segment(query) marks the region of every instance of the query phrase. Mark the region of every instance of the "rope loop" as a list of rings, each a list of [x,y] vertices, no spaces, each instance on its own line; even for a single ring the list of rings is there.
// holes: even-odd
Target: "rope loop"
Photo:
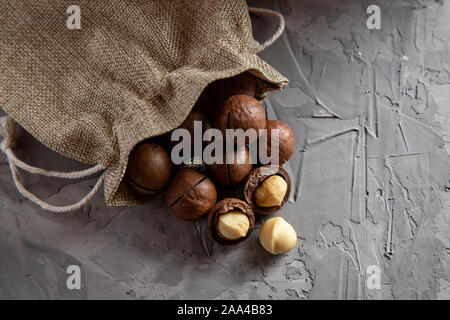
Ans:
[[[101,175],[93,189],[84,197],[79,201],[74,204],[65,206],[54,206],[40,199],[35,195],[27,190],[20,181],[19,176],[18,168],[33,174],[59,178],[72,179],[72,180],[90,176],[104,170],[103,165],[97,165],[91,168],[79,171],[67,172],[49,171],[44,169],[31,166],[18,159],[14,154],[13,149],[16,145],[15,135],[16,123],[10,116],[0,117],[0,136],[4,137],[3,141],[0,144],[1,151],[4,152],[7,158],[13,180],[18,191],[25,197],[42,208],[46,210],[58,213],[68,212],[79,209],[89,201],[98,191],[104,181],[105,172]]]
[[[278,24],[277,29],[273,36],[261,44],[257,41],[258,45],[257,52],[260,52],[267,48],[267,47],[271,45],[280,37],[283,32],[285,28],[285,21],[283,16],[278,12],[270,9],[253,7],[249,7],[249,12],[254,13],[265,15],[269,15],[274,17],[278,19]]]

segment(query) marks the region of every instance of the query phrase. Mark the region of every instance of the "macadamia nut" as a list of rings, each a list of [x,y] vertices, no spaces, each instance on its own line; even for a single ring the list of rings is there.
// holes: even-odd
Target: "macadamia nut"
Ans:
[[[243,95],[233,95],[220,106],[217,110],[215,118],[213,122],[215,127],[221,131],[224,137],[227,137],[226,130],[229,129],[235,129],[233,130],[241,129],[245,131],[252,129],[255,131],[256,135],[251,135],[246,138],[247,139],[246,143],[254,142],[262,133],[261,129],[265,129],[266,125],[266,116],[265,111],[258,100],[249,96]],[[242,146],[236,136],[237,135],[233,135],[235,142],[240,147]]]
[[[227,240],[235,240],[245,236],[249,229],[249,220],[247,216],[243,213],[239,211],[231,211],[224,214],[219,217],[217,226],[219,235],[223,238]]]
[[[297,235],[295,231],[292,226],[281,217],[276,217],[268,220],[264,223],[260,230],[260,234],[259,236],[261,245],[269,252],[273,254],[280,254],[285,253],[289,251],[296,245],[297,239]]]
[[[209,172],[217,183],[225,187],[230,187],[235,186],[242,182],[248,175],[252,171],[253,167],[251,160],[249,151],[247,147],[243,146],[244,147],[239,148],[229,155],[233,163],[226,163],[226,159],[227,155],[224,153],[223,164],[216,163],[206,166]]]
[[[171,211],[178,219],[186,221],[195,221],[200,219],[208,213],[211,208],[215,205],[217,197],[217,192],[214,184],[211,179],[204,174],[198,171],[186,168],[179,170],[170,183],[166,191],[165,200]]]
[[[158,144],[149,142],[143,142],[134,148],[130,154],[126,174],[126,179],[131,187],[135,190],[143,194],[152,195],[162,191],[168,183],[173,174],[174,168],[170,156],[166,150]]]
[[[294,152],[295,148],[295,137],[293,133],[292,128],[286,123],[282,121],[278,120],[267,120],[266,123],[267,135],[267,143],[268,155],[272,155],[271,146],[271,140],[275,130],[277,130],[279,138],[278,149],[279,156],[278,159],[280,165],[284,163],[289,160]]]
[[[255,212],[262,214],[272,214],[282,208],[289,199],[292,184],[290,176],[287,171],[278,165],[265,165],[267,166],[262,166],[255,169],[248,175],[244,184],[244,196],[245,200]],[[280,199],[284,193],[284,195],[280,204]],[[256,189],[260,188],[257,195]],[[277,176],[275,178],[268,179],[273,176]],[[275,200],[268,200],[275,197]],[[272,179],[276,179],[274,184]],[[257,202],[257,197],[259,201],[259,205]],[[260,205],[268,205],[267,207]],[[276,187],[271,186],[272,184]]]
[[[262,184],[255,190],[255,200],[257,205],[261,207],[265,207],[280,206],[286,194],[287,188],[287,184],[285,180],[281,176],[277,175],[273,175],[264,180]]]

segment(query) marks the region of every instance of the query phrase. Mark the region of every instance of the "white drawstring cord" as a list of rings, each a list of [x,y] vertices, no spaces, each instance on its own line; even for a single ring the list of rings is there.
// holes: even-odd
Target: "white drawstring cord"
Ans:
[[[75,204],[64,206],[54,206],[40,199],[25,188],[20,181],[18,171],[18,167],[33,174],[37,174],[52,177],[71,179],[77,179],[89,176],[104,170],[103,165],[97,165],[91,168],[79,171],[69,172],[48,171],[41,168],[31,166],[18,159],[15,155],[12,149],[16,145],[15,134],[16,123],[10,116],[0,117],[0,136],[3,136],[4,138],[0,145],[0,149],[4,152],[8,160],[12,177],[17,189],[22,195],[42,208],[46,210],[58,213],[68,212],[79,209],[89,201],[96,193],[100,188],[104,180],[105,172],[101,175],[93,189],[83,198]]]
[[[258,46],[257,52],[259,52],[263,50],[275,42],[281,35],[285,28],[285,23],[284,18],[279,12],[272,10],[263,8],[249,7],[249,12],[260,14],[264,14],[273,16],[277,18],[278,22],[278,26],[276,31],[272,37],[263,43]]]

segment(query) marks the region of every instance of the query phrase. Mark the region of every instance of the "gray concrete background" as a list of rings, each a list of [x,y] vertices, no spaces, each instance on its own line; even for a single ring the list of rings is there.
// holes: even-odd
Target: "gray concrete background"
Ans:
[[[248,241],[236,247],[228,248],[213,243],[206,228],[206,221],[187,223],[175,220],[161,200],[142,207],[106,208],[102,192],[81,210],[68,214],[54,214],[45,212],[20,196],[13,186],[5,157],[0,154],[0,299],[60,299],[73,298],[104,299],[325,299],[449,299],[450,177],[449,163],[450,137],[450,2],[436,1],[249,1],[250,5],[277,9],[286,17],[286,31],[280,39],[260,55],[291,80],[286,91],[269,94],[265,102],[269,118],[280,118],[294,127],[296,138],[296,153],[286,166],[294,179],[294,191],[288,204],[278,213],[293,225],[299,236],[297,246],[287,255],[271,256],[258,243],[257,235],[264,218],[258,217],[256,229]],[[24,173],[21,178],[30,190],[51,203],[67,205],[91,190],[96,179],[72,182],[30,176]],[[68,170],[79,169],[85,166],[60,156],[44,147],[23,130],[18,129],[18,153],[26,162],[49,169]],[[73,264],[80,265],[82,273],[82,289],[69,291],[66,286],[66,268]],[[255,38],[262,40],[276,28],[271,19],[253,16]],[[372,3],[381,7],[381,29],[371,31],[366,28],[366,9]],[[366,288],[366,270],[369,265],[378,265],[381,271],[381,286],[379,290]]]

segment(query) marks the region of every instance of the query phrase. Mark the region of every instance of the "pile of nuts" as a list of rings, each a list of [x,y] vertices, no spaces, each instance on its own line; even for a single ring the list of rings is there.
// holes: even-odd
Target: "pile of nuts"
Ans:
[[[249,137],[242,146],[237,146],[232,152],[235,162],[227,164],[214,163],[195,168],[184,165],[174,166],[169,153],[176,143],[170,140],[170,133],[165,135],[142,142],[135,147],[130,154],[125,178],[132,189],[141,194],[152,195],[164,192],[166,203],[175,217],[185,221],[196,221],[208,215],[208,225],[213,239],[218,243],[224,245],[235,245],[247,239],[253,231],[255,224],[255,213],[266,215],[278,211],[288,200],[291,190],[291,177],[280,165],[289,160],[294,151],[295,141],[292,130],[288,124],[278,120],[267,120],[265,111],[255,96],[255,85],[253,77],[247,73],[216,81],[205,89],[194,108],[181,127],[194,134],[194,121],[202,121],[202,129],[215,128],[221,131],[224,137],[226,129],[254,129],[259,133],[261,128],[267,130],[267,148],[270,155],[271,130],[277,129],[279,138],[279,164],[261,165],[259,158],[256,165],[250,159],[248,144],[256,142]],[[261,227],[259,237],[261,245],[272,254],[286,253],[296,245],[297,235],[292,226],[281,217],[276,217],[267,220]],[[231,155],[224,154],[224,158]],[[254,139],[260,139],[259,135]],[[236,196],[240,192],[242,196]]]

